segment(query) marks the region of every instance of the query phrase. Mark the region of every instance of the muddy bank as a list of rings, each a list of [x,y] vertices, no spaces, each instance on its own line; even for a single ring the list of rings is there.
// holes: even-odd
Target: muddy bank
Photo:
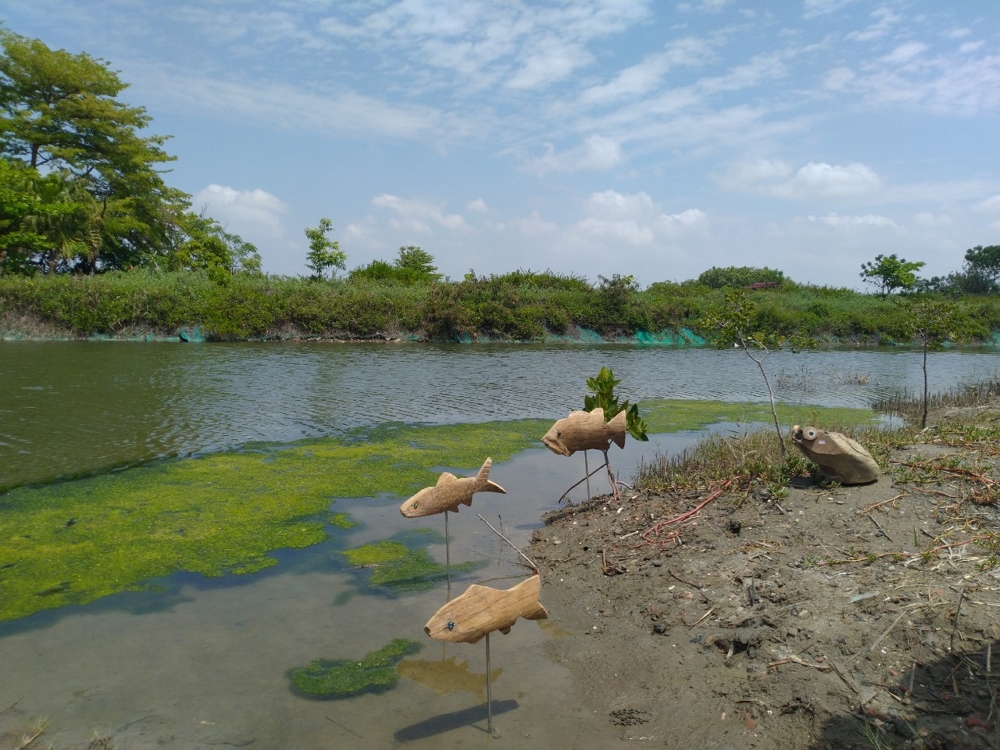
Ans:
[[[808,479],[796,480],[783,497],[724,489],[690,519],[668,524],[712,496],[719,487],[679,494],[625,491],[619,502],[608,496],[549,514],[546,527],[536,531],[527,554],[537,562],[544,580],[543,601],[565,636],[549,642],[551,656],[574,671],[580,697],[591,711],[601,712],[630,744],[680,748],[1000,748],[1000,724],[996,701],[1000,654],[1000,574],[997,569],[995,458],[992,441],[927,433],[928,443],[896,448],[876,485],[827,489]]]

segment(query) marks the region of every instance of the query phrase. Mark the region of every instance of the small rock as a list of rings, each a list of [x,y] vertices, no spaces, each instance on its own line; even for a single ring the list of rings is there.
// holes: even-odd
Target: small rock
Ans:
[[[667,627],[662,623],[658,622],[654,624],[653,629],[654,633],[661,635],[665,634],[667,631]]]

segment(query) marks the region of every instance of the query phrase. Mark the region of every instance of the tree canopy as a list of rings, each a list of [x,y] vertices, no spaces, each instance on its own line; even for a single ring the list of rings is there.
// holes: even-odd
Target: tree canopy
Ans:
[[[307,254],[307,266],[312,272],[312,279],[319,280],[325,278],[326,273],[330,272],[335,277],[337,269],[343,270],[346,266],[346,253],[340,249],[338,241],[332,240],[326,236],[333,230],[331,219],[321,218],[319,226],[314,228],[306,228],[304,231],[309,241],[309,250]]]
[[[860,276],[864,282],[873,285],[879,295],[884,298],[896,290],[908,290],[914,288],[917,283],[916,271],[926,265],[923,261],[909,262],[893,253],[887,257],[879,253],[874,260],[862,263]]]
[[[140,266],[248,270],[260,269],[256,248],[224,230],[215,220],[190,213],[190,196],[163,182],[164,165],[175,159],[162,148],[168,137],[145,133],[151,119],[143,107],[130,106],[117,98],[127,87],[107,62],[86,54],[51,49],[42,42],[0,28],[0,196],[0,273],[67,272],[89,273]],[[204,256],[208,236],[227,246],[228,259],[218,254],[218,263],[193,257]]]
[[[383,260],[374,260],[370,264],[351,270],[350,279],[374,281],[387,281],[407,285],[436,282],[441,280],[442,276],[434,265],[434,258],[430,253],[418,246],[403,246],[399,248],[396,260],[391,264]]]
[[[786,280],[783,271],[768,268],[742,267],[730,266],[725,268],[713,267],[703,273],[698,277],[697,282],[715,289],[726,288],[748,287],[759,285],[764,286],[779,285]]]

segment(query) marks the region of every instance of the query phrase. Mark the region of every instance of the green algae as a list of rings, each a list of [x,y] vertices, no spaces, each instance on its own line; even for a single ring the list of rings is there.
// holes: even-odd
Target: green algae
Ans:
[[[326,523],[337,528],[344,530],[350,530],[360,525],[360,522],[352,518],[349,513],[339,512],[335,513],[331,512],[326,519]]]
[[[334,499],[403,496],[435,483],[442,466],[467,468],[472,474],[489,454],[497,464],[528,448],[537,446],[552,420],[515,421],[441,426],[385,425],[332,438],[279,445],[258,444],[234,451],[160,463],[105,475],[37,487],[21,487],[0,495],[0,621],[20,618],[42,610],[89,602],[112,593],[142,589],[142,582],[184,570],[208,576],[252,573],[276,564],[272,550],[310,546],[327,539],[328,528],[347,528],[353,521],[345,514],[327,512]],[[651,434],[703,427],[721,421],[769,421],[768,404],[651,400],[640,405]],[[443,568],[419,547],[432,542],[408,543],[407,553],[391,563],[364,571],[369,586],[390,593],[431,586],[444,575]],[[868,410],[836,410],[780,404],[779,415],[784,421],[826,425],[875,421]]]
[[[311,697],[341,699],[368,692],[381,692],[394,686],[398,679],[395,663],[405,656],[420,650],[421,646],[416,642],[399,638],[392,641],[381,649],[368,653],[361,661],[316,659],[304,667],[293,669],[289,674],[290,681],[297,690]]]
[[[772,423],[771,405],[766,402],[733,402],[698,400],[664,400],[657,399],[641,401],[638,412],[646,421],[649,434],[701,429],[722,422],[735,422],[744,423],[755,422]],[[786,427],[796,423],[832,426],[876,424],[881,418],[870,409],[827,407],[781,403],[777,407],[779,419]]]
[[[135,588],[141,582],[185,570],[209,576],[256,572],[277,563],[268,553],[281,548],[302,548],[324,540],[328,531],[323,516],[334,499],[375,497],[388,494],[406,496],[437,481],[440,465],[478,468],[487,454],[499,462],[537,443],[550,423],[541,419],[446,426],[385,425],[373,430],[357,430],[342,437],[247,449],[167,462],[89,478],[38,487],[21,487],[0,496],[0,621],[19,618],[41,610],[88,602],[103,596]]]
[[[398,537],[368,544],[341,552],[350,565],[357,570],[370,571],[367,586],[393,594],[429,589],[447,577],[448,572],[445,566],[437,561],[423,548],[412,549]],[[470,571],[486,565],[488,561],[482,560],[451,565],[451,573],[456,574]],[[434,534],[427,541],[437,541]]]

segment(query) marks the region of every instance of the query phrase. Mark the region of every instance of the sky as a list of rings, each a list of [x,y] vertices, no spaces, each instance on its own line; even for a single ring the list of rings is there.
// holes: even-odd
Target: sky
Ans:
[[[400,246],[419,245],[433,255],[440,271],[453,279],[526,269],[587,277],[633,275],[640,284],[691,279],[713,266],[768,266],[801,283],[861,288],[860,265],[883,253],[925,263],[924,278],[956,271],[970,246],[1000,244],[1000,1],[694,0],[667,3],[642,0],[398,0],[0,0],[0,21],[11,31],[106,60],[130,86],[121,97],[151,115],[150,134],[171,135],[169,184],[191,194],[193,205],[257,246],[269,274],[306,275],[306,229],[328,216],[350,268],[395,258]]]

